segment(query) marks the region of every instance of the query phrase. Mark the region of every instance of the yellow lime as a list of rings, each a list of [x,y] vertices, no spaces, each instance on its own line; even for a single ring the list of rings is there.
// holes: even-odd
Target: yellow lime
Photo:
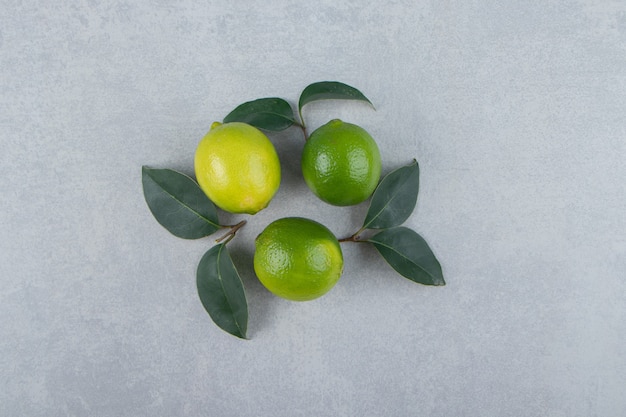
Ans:
[[[304,147],[302,158],[302,170],[305,181],[311,190],[321,199],[333,205],[344,206],[357,204],[369,198],[377,186],[381,173],[381,158],[377,144],[367,131],[358,126],[335,119],[320,127],[311,134]]]
[[[256,128],[247,124],[237,122],[222,124],[216,121],[198,145],[195,155],[195,170],[197,181],[201,188],[218,207],[229,212],[254,214],[267,206],[279,187],[281,178],[279,160],[274,147],[266,135]]]
[[[258,278],[267,289],[276,295],[289,300],[298,301],[312,300],[325,294],[336,284],[341,275],[343,267],[343,256],[339,243],[331,231],[321,224],[308,219],[293,217],[276,220],[268,226],[255,240],[254,269]]]

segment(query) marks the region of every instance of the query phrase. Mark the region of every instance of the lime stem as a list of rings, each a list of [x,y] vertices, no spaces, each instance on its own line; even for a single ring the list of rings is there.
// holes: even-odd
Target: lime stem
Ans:
[[[220,243],[225,240],[225,244],[229,242],[235,235],[238,230],[244,226],[247,222],[246,220],[243,220],[238,223],[234,225],[230,226],[224,226],[230,228],[230,230],[222,236],[215,241],[218,243]]]

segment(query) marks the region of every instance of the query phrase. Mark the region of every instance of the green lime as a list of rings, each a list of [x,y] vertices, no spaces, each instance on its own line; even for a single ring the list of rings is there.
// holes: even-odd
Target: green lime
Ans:
[[[302,170],[305,181],[311,190],[321,199],[333,205],[342,206],[355,205],[369,198],[377,186],[381,173],[381,158],[377,144],[367,131],[358,126],[335,119],[320,127],[311,134],[304,147],[302,158]]]
[[[254,268],[256,274],[261,282],[268,290],[276,295],[289,300],[300,301],[312,300],[326,294],[337,282],[341,275],[343,267],[343,255],[338,241],[331,231],[320,223],[304,218],[293,217],[276,220],[265,228],[255,241]]]
[[[216,121],[198,145],[195,155],[195,170],[197,181],[201,188],[214,203],[223,210],[233,213],[243,213],[254,214],[267,206],[279,187],[281,178],[280,164],[275,148],[266,135],[256,128],[247,124],[237,122],[222,124]]]

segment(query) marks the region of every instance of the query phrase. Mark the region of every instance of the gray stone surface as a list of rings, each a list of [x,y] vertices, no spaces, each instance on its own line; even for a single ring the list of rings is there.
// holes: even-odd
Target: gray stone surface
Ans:
[[[325,1],[304,4],[288,1],[0,1],[0,416],[626,416],[626,29],[626,3],[619,1],[387,1],[383,2]],[[346,272],[331,294],[310,303],[293,303],[274,298],[257,282],[250,265],[253,238],[273,219],[293,214],[317,219],[341,237],[356,231],[367,207],[337,208],[320,203],[305,187],[298,166],[303,141],[297,129],[271,135],[283,160],[283,186],[269,208],[251,219],[231,246],[250,299],[250,341],[237,340],[215,327],[195,295],[195,267],[213,240],[185,241],[169,235],[151,216],[143,199],[139,171],[143,164],[192,172],[193,151],[210,124],[244,101],[267,96],[285,97],[294,104],[303,86],[318,80],[339,80],[360,88],[376,105],[376,112],[359,103],[335,102],[310,104],[304,116],[312,128],[336,117],[362,125],[380,142],[385,172],[418,158],[422,172],[419,205],[407,224],[424,235],[443,264],[447,287],[422,287],[397,276],[369,246],[345,244]],[[244,217],[221,215],[226,222]]]

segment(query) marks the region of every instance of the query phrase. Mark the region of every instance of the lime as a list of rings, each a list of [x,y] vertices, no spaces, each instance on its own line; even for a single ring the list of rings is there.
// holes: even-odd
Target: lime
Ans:
[[[254,269],[258,278],[268,290],[276,295],[289,300],[298,301],[312,300],[325,294],[334,286],[341,276],[343,265],[343,256],[339,243],[331,231],[321,224],[312,220],[295,217],[278,219],[267,226],[263,232],[255,240]]]
[[[335,119],[320,127],[311,134],[304,147],[302,158],[302,170],[305,181],[311,190],[322,200],[333,205],[344,206],[357,204],[370,197],[377,185],[381,174],[381,158],[377,144],[367,131],[358,126]]]
[[[279,187],[281,178],[279,161],[275,148],[268,138],[259,129],[244,123],[237,122],[222,124],[216,121],[198,145],[195,155],[195,170],[197,181],[201,188],[214,203],[223,210],[233,213],[243,213],[254,214],[267,206]]]

